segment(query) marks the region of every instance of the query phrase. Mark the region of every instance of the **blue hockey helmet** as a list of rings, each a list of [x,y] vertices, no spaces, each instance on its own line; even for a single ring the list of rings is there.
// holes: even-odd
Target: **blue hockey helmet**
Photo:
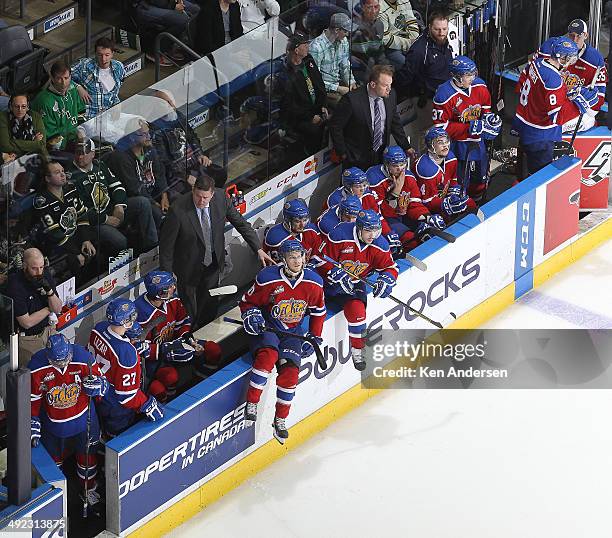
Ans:
[[[136,321],[134,321],[134,322],[130,328],[125,332],[125,335],[128,339],[132,340],[136,340],[141,337],[144,331],[141,325]]]
[[[361,203],[358,197],[354,195],[349,195],[340,202],[339,207],[339,217],[347,216],[352,218],[356,218],[358,214],[362,209]]]
[[[432,126],[425,133],[424,137],[426,145],[429,151],[434,151],[434,142],[436,139],[443,138],[446,142],[450,143],[450,139],[447,132],[441,127]]]
[[[574,41],[565,36],[561,36],[553,39],[551,46],[551,56],[556,59],[559,60],[562,66],[566,67],[576,62],[579,52],[578,47]]]
[[[176,284],[176,279],[171,272],[155,270],[148,273],[144,278],[144,282],[147,294],[150,298],[155,299],[167,300],[173,295]]]
[[[116,326],[122,326],[130,328],[137,319],[137,311],[134,302],[130,300],[121,298],[116,298],[109,303],[106,310],[106,317],[110,324]]]
[[[295,239],[288,239],[283,241],[279,247],[279,255],[283,264],[286,274],[292,278],[296,278],[303,270],[304,265],[306,261],[305,259],[306,251],[301,242]],[[300,254],[302,260],[302,264],[299,270],[292,270],[288,265],[287,259],[290,254],[296,252]]]
[[[403,149],[399,146],[389,146],[384,150],[383,155],[383,160],[385,164],[406,164],[408,160],[407,156]]]
[[[342,177],[342,184],[348,192],[353,193],[352,189],[355,187],[362,188],[364,191],[368,186],[369,184],[366,173],[362,170],[356,167],[351,167],[343,172]]]
[[[360,239],[365,242],[370,242],[379,237],[382,231],[382,227],[381,216],[373,210],[363,210],[358,213],[356,220],[356,225]],[[375,233],[371,241],[365,241],[362,231],[373,231]]]
[[[73,354],[73,346],[63,334],[54,334],[49,337],[46,347],[47,358],[50,364],[60,369],[64,368],[71,362]]]
[[[298,198],[290,200],[285,203],[283,207],[283,221],[286,228],[290,231],[300,233],[309,222],[310,216],[308,207],[304,200]]]
[[[477,66],[473,60],[466,56],[457,56],[451,60],[449,67],[450,74],[457,85],[461,85],[462,77],[465,75],[476,77],[478,73]]]

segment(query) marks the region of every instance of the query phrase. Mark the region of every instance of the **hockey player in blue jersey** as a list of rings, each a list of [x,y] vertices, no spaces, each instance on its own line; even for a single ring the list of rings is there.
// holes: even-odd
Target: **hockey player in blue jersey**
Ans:
[[[110,385],[109,389],[98,405],[99,415],[106,433],[111,437],[117,435],[126,429],[135,421],[136,413],[143,413],[149,421],[160,421],[163,417],[163,409],[155,398],[144,393],[142,389],[142,371],[141,358],[126,334],[136,320],[137,316],[136,308],[133,302],[126,299],[118,298],[111,301],[106,310],[106,321],[98,322],[90,334],[89,347]]]
[[[458,56],[451,61],[450,67],[451,79],[439,86],[433,100],[433,120],[434,126],[443,128],[448,134],[451,140],[451,151],[458,159],[458,180],[468,194],[477,202],[481,200],[488,184],[489,159],[485,141],[495,139],[501,131],[502,123],[500,117],[491,112],[491,96],[484,80],[478,77],[476,64],[467,56]]]
[[[355,222],[357,215],[362,209],[360,201],[358,197],[354,195],[350,195],[340,201],[339,205],[329,208],[320,215],[317,224],[320,231],[327,239],[332,230],[341,222]]]
[[[280,246],[286,239],[297,239],[303,246],[306,253],[306,259],[308,262],[312,254],[318,251],[321,241],[319,231],[316,225],[310,222],[310,215],[308,207],[301,198],[286,201],[283,207],[283,222],[272,226],[266,233],[263,246],[263,250],[270,255],[273,260],[280,263],[279,251]]]
[[[64,461],[73,451],[76,455],[77,473],[84,492],[87,492],[87,503],[92,506],[99,502],[100,496],[96,490],[96,477],[97,469],[96,446],[100,439],[100,429],[95,408],[90,398],[104,396],[109,389],[109,385],[92,356],[86,349],[77,344],[71,344],[63,334],[50,335],[46,347],[33,355],[28,365],[31,375],[31,437],[33,446],[37,446],[40,440],[57,465],[61,467]],[[88,408],[90,424],[88,428]]]
[[[275,438],[282,444],[288,436],[286,421],[297,385],[299,369],[302,359],[312,354],[314,350],[311,343],[288,336],[281,336],[265,329],[274,328],[300,335],[304,334],[301,324],[305,317],[309,316],[309,334],[319,341],[326,313],[323,290],[323,281],[317,273],[305,266],[305,251],[303,245],[295,239],[287,239],[279,246],[279,254],[282,264],[265,268],[259,272],[253,285],[239,302],[245,331],[252,336],[250,346],[254,360],[247,396],[245,419],[251,423],[257,419],[257,405],[274,365],[278,369],[276,411],[273,425]]]

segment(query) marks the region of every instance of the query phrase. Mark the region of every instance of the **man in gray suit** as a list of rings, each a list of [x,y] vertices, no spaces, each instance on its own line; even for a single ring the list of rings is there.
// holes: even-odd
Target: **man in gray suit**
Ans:
[[[203,173],[196,181],[191,192],[185,193],[175,200],[171,206],[161,229],[159,245],[161,270],[176,273],[178,293],[193,321],[194,328],[201,327],[216,318],[218,299],[209,295],[208,290],[219,286],[220,275],[225,265],[224,227],[226,218],[243,237],[263,265],[275,263],[261,248],[257,235],[251,226],[233,206],[223,189],[215,188],[213,179]]]

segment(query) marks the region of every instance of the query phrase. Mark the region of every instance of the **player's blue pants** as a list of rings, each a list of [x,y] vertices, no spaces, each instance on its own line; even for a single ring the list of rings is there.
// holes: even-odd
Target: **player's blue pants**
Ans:
[[[554,141],[544,141],[531,144],[523,145],[521,147],[525,157],[525,162],[528,174],[530,175],[535,173],[553,161]]]
[[[365,345],[364,337],[366,330],[366,314],[367,296],[366,285],[362,282],[357,282],[354,287],[354,294],[349,295],[345,293],[337,286],[333,286],[325,283],[325,291],[326,301],[336,304],[341,307],[343,311],[348,324],[349,339],[351,347],[358,349],[362,349]]]

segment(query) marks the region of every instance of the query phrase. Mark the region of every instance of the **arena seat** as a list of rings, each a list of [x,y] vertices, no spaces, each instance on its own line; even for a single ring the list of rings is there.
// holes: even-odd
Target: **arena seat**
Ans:
[[[43,66],[46,49],[42,48],[36,48],[32,43],[27,31],[23,26],[17,25],[0,29],[0,66],[9,68],[5,91],[10,94],[24,93],[34,91],[40,87],[44,74]]]

